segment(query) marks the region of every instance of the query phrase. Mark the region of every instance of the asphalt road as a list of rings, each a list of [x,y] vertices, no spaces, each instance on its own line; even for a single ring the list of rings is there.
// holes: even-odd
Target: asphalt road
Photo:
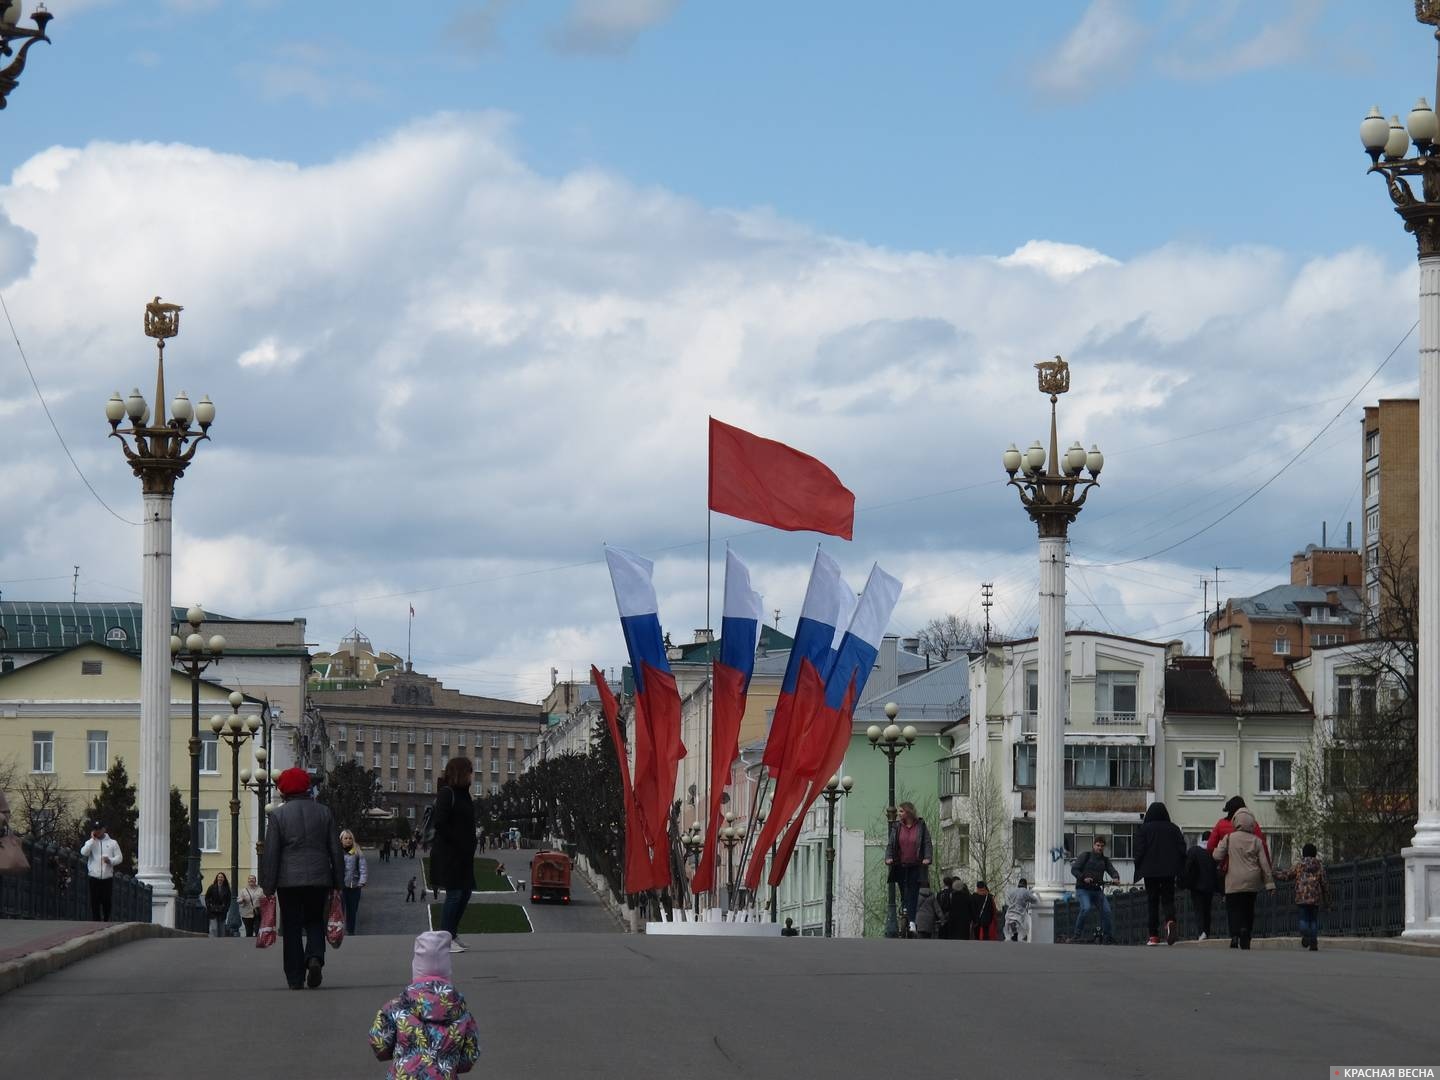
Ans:
[[[621,927],[577,872],[572,875],[571,900],[568,905],[549,902],[530,904],[528,890],[509,894],[475,894],[471,903],[517,903],[525,908],[536,933],[595,933],[620,932]],[[499,859],[512,881],[525,881],[528,889],[530,860],[535,853],[529,850],[487,850],[484,856]]]
[[[455,962],[456,978],[480,1024],[485,1052],[475,1075],[521,1080],[585,1077],[705,1080],[744,1077],[790,1080],[909,1076],[935,1080],[983,1077],[1279,1077],[1318,1080],[1327,1064],[1440,1064],[1433,959],[1336,950],[1308,952],[1029,946],[997,943],[798,939],[647,938],[616,934],[478,936]],[[129,944],[66,969],[0,998],[0,1037],[8,1062],[35,1076],[164,1077],[249,1080],[266,1073],[316,1078],[382,1076],[366,1047],[365,1032],[377,1007],[408,980],[410,941],[402,936],[360,935],[331,955],[321,989],[294,993],[283,986],[278,950],[260,952],[237,941],[164,939]]]

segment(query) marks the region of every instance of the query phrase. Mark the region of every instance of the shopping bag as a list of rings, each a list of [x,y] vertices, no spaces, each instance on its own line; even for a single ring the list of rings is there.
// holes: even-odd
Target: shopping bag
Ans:
[[[345,938],[345,917],[342,896],[340,890],[331,890],[326,933],[326,938],[329,945],[334,948],[339,948]]]
[[[264,949],[273,945],[276,940],[276,898],[272,895],[261,897],[259,904],[259,922],[256,937],[256,948]]]

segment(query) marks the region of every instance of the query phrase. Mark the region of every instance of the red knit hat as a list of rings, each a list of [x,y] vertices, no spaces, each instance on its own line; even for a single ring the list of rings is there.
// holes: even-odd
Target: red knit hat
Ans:
[[[306,793],[310,787],[310,777],[306,771],[298,767],[292,767],[282,771],[277,780],[277,786],[282,796],[292,796]]]

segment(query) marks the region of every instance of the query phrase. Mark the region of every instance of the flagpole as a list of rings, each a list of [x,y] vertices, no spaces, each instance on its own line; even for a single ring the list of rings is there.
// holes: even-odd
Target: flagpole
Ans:
[[[412,646],[413,624],[414,612],[413,605],[409,606],[409,618],[407,624],[407,661],[406,668],[408,672],[413,669],[412,660]]]
[[[707,505],[706,599],[706,628],[709,639],[710,670],[706,677],[709,685],[706,701],[707,706],[699,782],[697,786],[697,808],[704,806],[703,826],[707,837],[714,824],[710,814],[711,758],[711,743],[713,727],[715,636],[711,620],[712,610],[712,543],[713,513]],[[714,883],[707,893],[707,903],[713,904]],[[703,788],[704,800],[700,802],[700,792]]]

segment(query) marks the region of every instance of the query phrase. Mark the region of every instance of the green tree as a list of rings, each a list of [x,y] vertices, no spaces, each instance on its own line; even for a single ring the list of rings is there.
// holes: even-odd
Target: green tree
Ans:
[[[403,815],[395,819],[394,830],[395,838],[404,841],[408,841],[412,833],[412,829],[411,824],[408,818]]]
[[[120,848],[123,868],[127,863],[132,870],[138,863],[138,810],[135,787],[130,781],[123,758],[117,757],[108,771],[95,797],[84,813],[87,834],[94,821],[101,821]]]
[[[348,759],[339,763],[328,775],[319,795],[319,801],[330,807],[340,828],[360,832],[364,820],[362,816],[364,811],[379,804],[382,792],[381,783],[377,772],[366,768],[354,760]]]
[[[172,786],[170,794],[170,823],[169,862],[172,880],[177,891],[182,891],[187,867],[190,841],[188,811],[178,787]]]

